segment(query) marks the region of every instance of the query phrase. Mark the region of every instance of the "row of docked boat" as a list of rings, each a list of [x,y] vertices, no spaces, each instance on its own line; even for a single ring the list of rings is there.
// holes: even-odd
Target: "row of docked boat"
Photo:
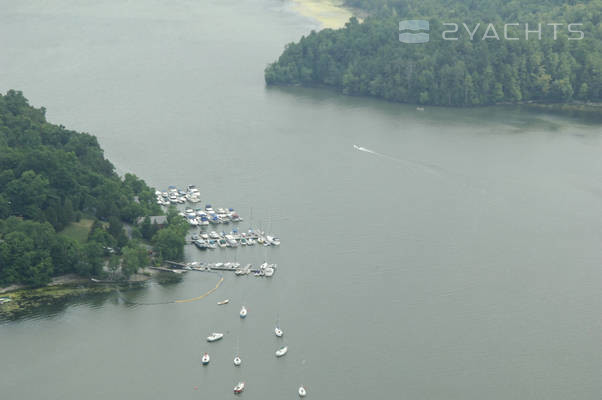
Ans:
[[[193,185],[188,185],[185,191],[179,189],[175,186],[169,186],[167,192],[155,191],[157,205],[158,204],[164,206],[179,204],[183,204],[187,202],[193,203],[197,203],[201,201],[200,195],[200,191]]]
[[[215,231],[195,233],[191,237],[191,242],[198,248],[202,250],[221,248],[233,248],[241,246],[253,246],[257,244],[265,246],[280,246],[280,238],[270,235],[268,235],[261,231],[257,231],[250,229],[246,232],[239,232],[236,228],[229,233],[223,232],[219,233]]]
[[[205,339],[210,343],[221,340],[224,336],[224,334],[220,332],[213,332]],[[279,348],[275,351],[275,357],[280,358],[286,355],[288,351],[288,346],[284,345]],[[246,386],[246,382],[242,381],[235,385],[233,390],[235,394],[241,394],[244,390]],[[241,367],[242,361],[237,348],[233,361],[234,367]],[[211,359],[207,351],[201,357],[201,364],[205,366],[209,365]],[[283,338],[284,333],[277,323],[274,332],[277,338]],[[248,314],[247,308],[243,305],[239,313],[239,317],[244,320]],[[298,388],[298,395],[301,397],[306,397],[307,391],[303,385]],[[225,305],[229,303],[229,298],[216,303],[219,305]]]
[[[183,212],[179,212],[180,216],[184,217],[189,224],[194,227],[198,226],[203,227],[214,225],[242,222],[243,218],[232,208],[218,208],[214,209],[209,203],[203,208],[198,208],[194,209],[190,208],[186,208]]]
[[[191,262],[184,265],[184,270],[199,271],[227,271],[234,272],[237,276],[254,274],[254,276],[263,277],[272,277],[275,273],[277,268],[277,264],[271,264],[266,262],[256,267],[251,264],[241,265],[241,263],[235,262],[223,262],[211,263]]]

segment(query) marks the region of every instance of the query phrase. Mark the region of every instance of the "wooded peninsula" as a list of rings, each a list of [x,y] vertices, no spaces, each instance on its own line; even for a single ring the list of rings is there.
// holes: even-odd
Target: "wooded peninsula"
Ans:
[[[565,103],[574,101],[599,103],[602,99],[602,31],[600,24],[602,1],[527,0],[523,1],[486,0],[347,0],[346,4],[370,14],[362,23],[352,17],[342,30],[325,29],[302,37],[299,42],[287,44],[280,58],[265,69],[265,80],[268,85],[328,86],[348,95],[366,95],[403,103],[453,106],[472,106],[505,103],[536,102]],[[428,43],[400,43],[400,20],[421,20],[429,21]]]
[[[182,259],[185,234],[189,230],[186,222],[173,209],[168,212],[166,227],[151,223],[149,216],[164,214],[156,203],[154,190],[133,174],[118,176],[113,165],[105,158],[96,138],[89,134],[76,132],[46,121],[44,108],[33,108],[21,92],[12,90],[0,96],[0,286],[19,284],[41,286],[46,284],[55,276],[72,273],[87,277],[99,277],[117,281],[124,280],[140,268],[165,259]]]

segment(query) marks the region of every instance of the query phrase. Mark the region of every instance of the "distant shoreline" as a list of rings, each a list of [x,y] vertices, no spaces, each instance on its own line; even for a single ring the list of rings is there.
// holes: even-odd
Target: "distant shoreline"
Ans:
[[[321,29],[329,28],[334,29],[342,28],[349,19],[354,16],[354,12],[350,9],[345,7],[343,1],[331,0],[293,0],[293,9],[301,15],[318,21],[321,25]]]

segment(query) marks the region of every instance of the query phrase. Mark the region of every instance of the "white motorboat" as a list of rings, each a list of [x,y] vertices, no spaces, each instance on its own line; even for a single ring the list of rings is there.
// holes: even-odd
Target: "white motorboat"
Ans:
[[[246,318],[247,314],[247,308],[246,310],[245,306],[242,306],[241,310],[240,311],[240,318]]]
[[[264,276],[268,277],[272,277],[273,276],[275,271],[273,267],[269,266],[264,269]]]
[[[224,300],[220,301],[216,304],[220,305],[223,305],[228,304],[230,300],[228,299],[226,299]]]
[[[234,388],[234,392],[235,394],[239,394],[243,392],[245,387],[245,382],[239,382]]]
[[[236,366],[240,366],[242,362],[241,358],[237,355],[236,355],[233,361],[234,365]]]
[[[288,351],[288,347],[287,346],[283,346],[285,347],[282,347],[275,352],[276,357],[281,357],[285,355]]]
[[[299,397],[305,397],[307,393],[305,388],[303,387],[305,386],[300,386],[298,390]]]
[[[204,353],[204,354],[201,358],[202,365],[208,365],[210,361],[210,355],[209,357],[208,353]]]
[[[277,326],[276,326],[274,331],[276,336],[278,337],[282,337],[283,335],[283,331]]]
[[[207,337],[207,341],[210,342],[214,342],[223,338],[224,334],[222,333],[218,333],[214,332],[214,333]]]

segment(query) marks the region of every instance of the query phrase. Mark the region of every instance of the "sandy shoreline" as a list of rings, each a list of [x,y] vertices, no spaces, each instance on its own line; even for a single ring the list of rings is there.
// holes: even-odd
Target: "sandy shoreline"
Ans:
[[[342,1],[334,0],[293,0],[293,9],[299,14],[317,21],[321,24],[321,28],[331,28],[333,29],[342,28],[353,14],[351,10],[344,7]]]

